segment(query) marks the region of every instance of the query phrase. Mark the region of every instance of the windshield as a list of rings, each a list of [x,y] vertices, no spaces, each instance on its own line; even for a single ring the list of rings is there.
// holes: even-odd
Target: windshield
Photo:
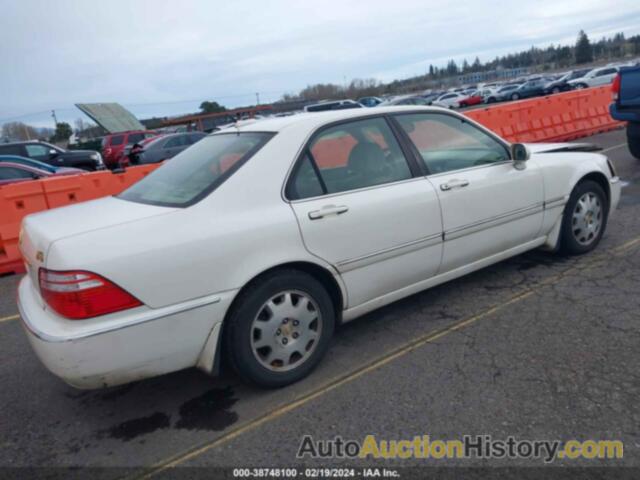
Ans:
[[[259,132],[237,133],[233,132],[208,136],[184,151],[122,193],[117,197],[125,200],[156,205],[176,207],[185,207],[193,204],[205,197],[234,173],[247,160],[254,154],[271,138],[272,134]]]

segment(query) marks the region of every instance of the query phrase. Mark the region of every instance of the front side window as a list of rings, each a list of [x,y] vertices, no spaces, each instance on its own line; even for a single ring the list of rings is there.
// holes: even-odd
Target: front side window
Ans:
[[[289,196],[293,199],[307,198],[324,194],[336,193],[409,179],[412,175],[405,157],[389,126],[383,118],[375,118],[350,122],[326,129],[314,138],[306,151],[306,155],[294,174],[289,189]]]
[[[207,137],[185,150],[119,195],[118,198],[141,203],[177,207],[186,207],[202,199],[228,178],[273,136],[269,133],[248,132],[244,133],[218,134]]]
[[[34,158],[44,158],[48,156],[48,148],[42,145],[32,144],[25,145],[28,156]]]
[[[429,172],[433,174],[510,160],[510,156],[506,147],[496,139],[464,120],[449,114],[429,114],[417,114],[397,115],[396,118],[419,152],[422,159]]]

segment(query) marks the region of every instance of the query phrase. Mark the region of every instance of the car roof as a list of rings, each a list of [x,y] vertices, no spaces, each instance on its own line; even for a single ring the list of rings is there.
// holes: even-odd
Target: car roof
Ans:
[[[46,142],[39,140],[35,139],[37,140],[18,141],[14,141],[5,143],[0,143],[0,147],[5,146],[21,145],[30,144],[46,144]]]
[[[317,112],[305,112],[285,117],[278,117],[254,121],[248,120],[244,122],[238,122],[236,129],[242,132],[279,132],[293,126],[302,126],[314,129],[330,123],[345,120],[370,117],[386,114],[405,112],[442,112],[443,108],[437,107],[415,106],[379,106],[374,109],[355,109],[337,110]],[[236,130],[233,126],[216,132],[213,135]]]

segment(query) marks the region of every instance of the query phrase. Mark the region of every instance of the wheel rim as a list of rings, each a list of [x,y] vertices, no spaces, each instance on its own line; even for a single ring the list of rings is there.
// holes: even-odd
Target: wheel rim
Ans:
[[[598,236],[602,225],[603,215],[602,202],[598,195],[592,192],[588,192],[581,196],[574,209],[572,217],[572,230],[574,237],[580,245],[587,246],[593,243]]]
[[[322,317],[319,307],[312,297],[303,292],[295,290],[287,290],[275,295],[263,304],[253,321],[250,333],[250,338],[253,354],[262,366],[272,371],[282,372],[297,368],[307,361],[316,348],[322,332]]]

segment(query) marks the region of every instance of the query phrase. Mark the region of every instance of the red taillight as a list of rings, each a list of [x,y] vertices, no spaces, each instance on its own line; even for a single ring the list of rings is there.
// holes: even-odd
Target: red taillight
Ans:
[[[39,284],[42,297],[49,306],[60,315],[70,319],[86,319],[115,312],[143,305],[140,301],[113,283],[94,273],[83,271],[53,271],[42,268],[39,271]]]
[[[618,73],[615,78],[612,84],[612,88],[613,98],[614,101],[617,101],[618,99],[620,88],[621,78],[620,73]]]

